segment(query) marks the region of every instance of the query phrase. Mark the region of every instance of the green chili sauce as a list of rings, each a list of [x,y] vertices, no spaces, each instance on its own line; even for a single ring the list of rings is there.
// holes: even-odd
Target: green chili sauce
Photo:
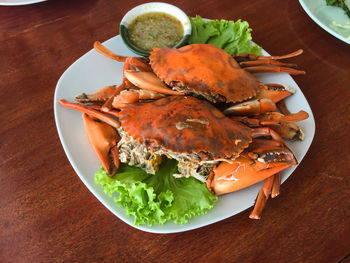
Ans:
[[[159,12],[150,12],[152,13],[147,13],[137,17],[137,18],[132,21],[128,28],[128,34],[131,41],[134,45],[146,51],[151,51],[153,47],[174,47],[182,39],[184,32],[183,26],[179,20],[172,16],[165,13]]]

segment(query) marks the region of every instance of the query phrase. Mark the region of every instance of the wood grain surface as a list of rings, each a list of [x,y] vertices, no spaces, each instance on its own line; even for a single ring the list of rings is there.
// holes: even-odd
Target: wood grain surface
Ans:
[[[248,219],[250,209],[223,221],[192,231],[174,234],[152,234],[140,231],[125,224],[111,213],[93,196],[76,175],[63,151],[54,122],[53,99],[57,81],[66,68],[90,49],[95,40],[104,41],[118,34],[119,21],[128,10],[143,2],[139,1],[82,0],[50,0],[37,4],[13,7],[0,6],[0,229],[0,262],[243,262],[336,262],[349,260],[350,246],[350,204],[349,200],[350,150],[350,46],[330,35],[311,20],[296,0],[232,1],[228,0],[186,1],[168,1],[183,9],[190,17],[198,14],[207,18],[243,19],[248,21],[253,29],[253,39],[271,54],[282,54],[302,48],[305,54],[292,60],[307,71],[307,75],[294,77],[310,104],[316,121],[316,134],[308,154],[290,178],[282,185],[280,197],[268,201],[261,220]]]

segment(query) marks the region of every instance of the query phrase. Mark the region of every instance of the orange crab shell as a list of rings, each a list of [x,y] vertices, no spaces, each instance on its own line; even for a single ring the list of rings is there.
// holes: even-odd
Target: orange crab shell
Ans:
[[[171,86],[176,86],[180,83],[185,89],[190,89],[197,93],[212,96],[220,95],[224,97],[226,102],[238,102],[249,99],[255,96],[259,87],[259,80],[250,73],[240,67],[238,63],[225,51],[213,45],[207,44],[191,44],[178,49],[166,48],[154,48],[149,58],[152,69],[159,78],[167,84]]]
[[[209,103],[192,97],[182,96],[170,96],[153,102],[129,104],[122,108],[119,115],[119,119],[124,130],[127,134],[135,139],[140,143],[144,143],[153,150],[161,149],[170,151],[174,153],[197,154],[200,161],[223,159],[231,159],[237,157],[249,144],[252,140],[252,132],[250,128],[238,122],[231,120]]]

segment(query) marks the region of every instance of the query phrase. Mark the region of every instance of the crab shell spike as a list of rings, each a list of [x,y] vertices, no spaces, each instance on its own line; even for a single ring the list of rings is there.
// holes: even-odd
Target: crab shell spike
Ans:
[[[96,155],[104,169],[108,174],[108,175],[112,176],[116,173],[119,166],[118,149],[117,144],[120,138],[116,130],[109,125],[105,123],[99,121],[95,118],[91,117],[84,113],[83,112],[83,117],[84,127],[88,140]],[[114,162],[111,162],[110,153],[112,154]]]
[[[228,118],[208,102],[197,99],[193,97],[181,96],[171,96],[147,103],[136,103],[127,105],[121,109],[119,116],[120,122],[126,133],[141,143],[145,143],[150,149],[157,149],[161,148],[175,153],[196,154],[199,160],[231,159],[237,157],[249,144],[252,140],[251,136],[252,130],[241,123],[233,121]]]
[[[282,162],[262,163],[257,160],[250,159],[248,155],[243,153],[234,160],[231,164],[226,162],[221,162],[218,166],[214,168],[210,176],[207,181],[208,190],[209,189],[217,195],[220,195],[240,190],[263,180],[289,167],[291,164]]]
[[[251,98],[255,96],[259,87],[259,80],[250,73],[240,67],[238,63],[225,51],[213,45],[207,44],[191,44],[178,49],[164,48],[154,48],[149,58],[153,70],[158,77],[167,84],[171,86],[175,86],[180,89],[185,89],[185,92],[192,92],[209,96],[215,96],[220,95],[225,98],[225,102],[240,102]]]

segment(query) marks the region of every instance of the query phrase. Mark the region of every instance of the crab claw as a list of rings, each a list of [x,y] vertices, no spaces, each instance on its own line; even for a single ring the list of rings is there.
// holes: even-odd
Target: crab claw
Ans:
[[[91,94],[87,94],[83,93],[75,97],[75,101],[82,103],[93,103],[91,102],[98,103],[103,103],[108,100],[108,99],[114,95],[116,89],[117,89],[115,85],[111,85],[113,86],[107,86]]]
[[[257,115],[268,112],[272,111],[276,111],[276,104],[270,99],[253,99],[255,100],[250,100],[245,102],[234,105],[224,110],[224,114],[227,115]]]
[[[298,112],[293,114],[285,115],[278,112],[270,112],[254,117],[249,118],[245,116],[231,116],[230,119],[237,121],[239,121],[244,124],[252,128],[256,127],[265,126],[269,127],[276,132],[283,138],[291,140],[304,140],[304,134],[301,128],[293,122],[298,122],[306,119],[310,116],[307,112],[303,111]]]
[[[284,138],[292,140],[304,140],[304,133],[300,127],[293,122],[301,121],[306,119],[310,116],[307,112],[303,111],[299,111],[298,113],[286,115],[276,112],[267,113],[258,117],[261,125],[267,125],[274,130]]]
[[[267,150],[260,149],[253,152],[244,152],[231,163],[222,162],[214,168],[207,181],[207,188],[217,195],[220,195],[240,190],[263,180],[287,168],[296,164],[294,156],[287,148],[281,147],[272,147]]]
[[[207,181],[207,187],[215,194],[220,195],[236,191],[244,188],[266,179],[258,195],[254,209],[250,216],[253,219],[259,219],[262,211],[270,194],[273,198],[279,194],[279,190],[281,178],[280,172],[291,166],[294,166],[298,163],[293,154],[288,148],[278,134],[268,128],[259,128],[255,130],[256,135],[271,134],[272,140],[255,139],[243,153],[231,163],[222,162],[212,170]]]
[[[126,78],[134,85],[139,88],[144,89],[169,95],[183,95],[181,92],[175,91],[167,87],[154,73],[150,72],[145,72],[132,70],[128,70],[124,72]]]
[[[297,91],[296,90],[287,85],[275,84],[264,84],[258,92],[256,98],[257,99],[261,99],[265,98],[270,99],[275,103],[276,103],[293,94]]]
[[[111,176],[115,175],[118,169],[120,164],[119,157],[119,153],[117,144],[120,139],[118,133],[114,128],[107,124],[102,122],[95,118],[91,117],[85,113],[83,113],[83,119],[85,131],[89,142],[105,171]]]

